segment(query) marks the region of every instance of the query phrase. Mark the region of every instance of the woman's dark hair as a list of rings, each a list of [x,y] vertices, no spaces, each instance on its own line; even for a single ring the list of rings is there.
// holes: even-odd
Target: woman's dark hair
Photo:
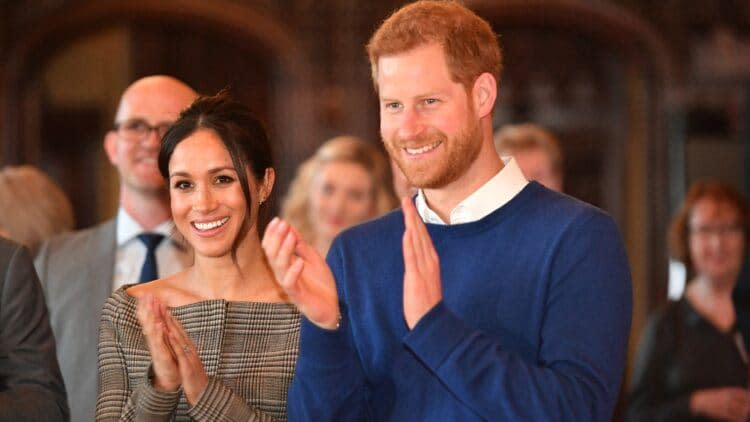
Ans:
[[[272,149],[264,127],[248,107],[230,97],[225,89],[213,96],[200,96],[186,109],[181,114],[177,121],[171,126],[162,139],[158,162],[159,170],[167,182],[169,178],[168,164],[174,151],[179,143],[199,130],[207,129],[216,133],[229,152],[249,210],[253,200],[245,169],[249,167],[256,180],[262,181],[268,168],[273,168],[273,158]],[[269,219],[273,195],[271,195],[260,205],[257,224],[258,234],[262,233]]]

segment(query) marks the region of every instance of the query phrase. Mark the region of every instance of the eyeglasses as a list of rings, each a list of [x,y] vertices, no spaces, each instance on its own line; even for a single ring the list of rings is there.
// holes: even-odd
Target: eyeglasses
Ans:
[[[162,123],[152,126],[143,120],[139,119],[132,119],[119,123],[115,123],[114,130],[125,140],[131,142],[136,142],[146,139],[150,134],[154,130],[161,140],[170,127],[172,123]]]
[[[727,224],[725,225],[716,225],[694,226],[689,227],[690,229],[690,233],[696,236],[705,238],[714,235],[723,237],[726,236],[735,236],[743,233],[743,227],[739,224]]]

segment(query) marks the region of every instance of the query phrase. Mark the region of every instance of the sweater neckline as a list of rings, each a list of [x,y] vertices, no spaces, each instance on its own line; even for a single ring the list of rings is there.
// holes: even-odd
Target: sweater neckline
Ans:
[[[509,201],[481,219],[471,222],[449,225],[425,223],[427,229],[431,236],[460,235],[464,235],[473,234],[484,230],[513,215],[521,209],[533,198],[541,192],[541,185],[534,181],[530,181],[520,192]]]

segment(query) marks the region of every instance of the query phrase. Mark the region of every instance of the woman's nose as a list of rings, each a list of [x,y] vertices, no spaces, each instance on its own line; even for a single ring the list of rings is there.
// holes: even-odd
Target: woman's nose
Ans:
[[[196,195],[194,204],[193,208],[198,211],[204,212],[212,210],[215,206],[215,200],[210,188],[205,186],[200,186],[196,191]]]

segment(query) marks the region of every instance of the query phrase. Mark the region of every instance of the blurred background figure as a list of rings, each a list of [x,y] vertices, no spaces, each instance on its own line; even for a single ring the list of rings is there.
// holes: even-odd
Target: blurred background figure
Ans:
[[[28,251],[21,244],[0,238],[0,334],[0,417],[0,421],[69,421],[69,414],[65,389],[56,356],[55,344],[41,287]]]
[[[502,127],[495,133],[494,138],[496,149],[501,156],[513,156],[524,174],[528,180],[534,180],[553,190],[561,192],[563,187],[563,157],[558,139],[549,131],[541,126],[529,123],[508,125]]]
[[[72,230],[75,225],[75,221],[72,206],[66,195],[58,185],[48,176],[36,167],[28,165],[21,166],[8,166],[0,170],[0,235],[16,241],[27,247],[34,253],[43,241],[57,234]]]
[[[670,247],[674,258],[685,263],[689,280],[683,298],[675,302],[670,302],[665,309],[649,320],[642,339],[635,365],[632,382],[628,418],[632,421],[694,421],[715,420],[746,421],[750,414],[750,392],[748,388],[748,356],[739,331],[736,327],[736,314],[732,299],[732,292],[740,272],[747,247],[749,217],[747,204],[740,194],[729,185],[719,182],[698,182],[691,187],[670,228]]]
[[[282,217],[299,230],[305,240],[316,248],[321,255],[325,256],[334,237],[344,229],[380,215],[396,207],[398,202],[393,190],[391,170],[383,153],[375,147],[354,136],[339,136],[326,141],[314,154],[300,166],[282,205]]]

